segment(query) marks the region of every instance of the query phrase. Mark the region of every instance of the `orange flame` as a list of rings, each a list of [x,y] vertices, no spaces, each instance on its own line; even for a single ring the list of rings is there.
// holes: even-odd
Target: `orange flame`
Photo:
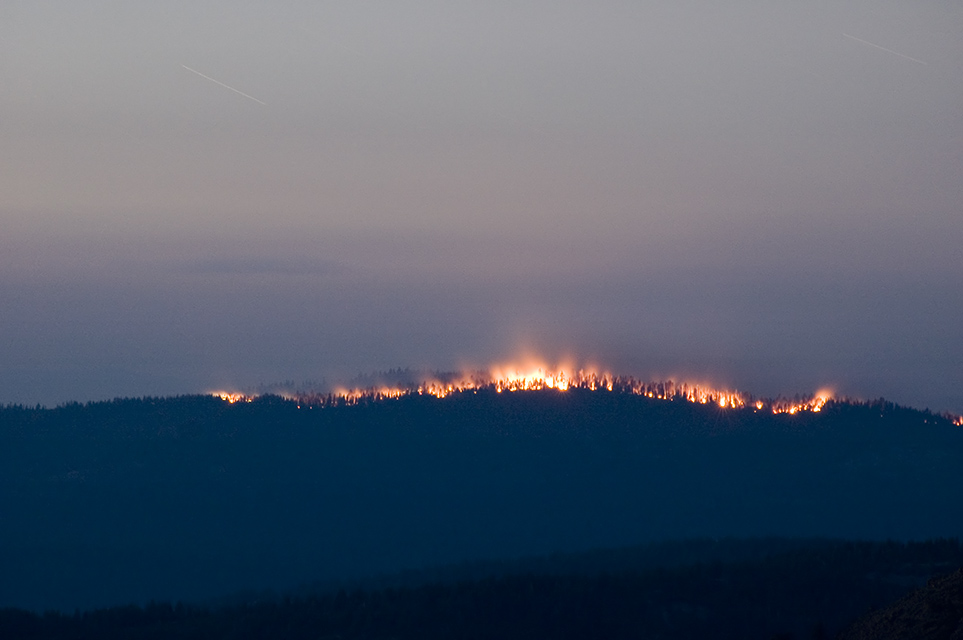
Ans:
[[[238,392],[215,391],[210,394],[232,404],[238,402],[250,402],[257,396],[243,394]]]
[[[674,381],[646,382],[627,376],[617,376],[592,368],[578,368],[569,364],[553,367],[541,362],[533,360],[521,365],[511,364],[493,366],[485,370],[425,378],[409,386],[376,386],[364,388],[338,388],[330,394],[297,394],[290,396],[301,405],[313,406],[350,405],[366,402],[393,399],[411,395],[425,395],[441,398],[457,393],[482,390],[493,390],[498,393],[509,392],[552,390],[563,393],[573,389],[627,393],[665,401],[684,401],[700,404],[714,404],[723,409],[739,409],[750,407],[755,411],[768,410],[775,414],[784,413],[794,415],[800,412],[819,412],[834,397],[831,391],[822,389],[812,396],[793,398],[759,399],[735,390],[717,389],[707,385]],[[212,394],[230,403],[252,401],[256,395],[219,391]]]
[[[821,389],[811,396],[760,398],[739,391],[722,389],[696,383],[667,381],[645,382],[629,376],[618,376],[592,368],[577,368],[572,365],[553,367],[537,361],[531,361],[523,365],[499,365],[483,370],[425,377],[413,384],[400,386],[340,387],[327,394],[310,393],[282,394],[298,403],[298,408],[357,404],[419,395],[443,398],[458,393],[487,390],[503,393],[550,390],[562,393],[575,389],[592,391],[625,393],[665,401],[682,401],[699,404],[713,404],[722,409],[743,409],[793,415],[803,412],[818,413],[835,398],[831,389]],[[213,391],[211,395],[229,403],[252,402],[259,395],[228,391]],[[963,416],[944,413],[942,417],[959,427],[963,427]]]

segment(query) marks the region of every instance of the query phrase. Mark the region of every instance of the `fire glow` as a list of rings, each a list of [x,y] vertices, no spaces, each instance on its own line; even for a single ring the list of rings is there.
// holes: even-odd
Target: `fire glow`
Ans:
[[[221,399],[222,400],[231,404],[238,402],[251,402],[256,396],[234,392],[220,391],[216,391],[211,394]]]
[[[305,407],[340,406],[395,399],[415,395],[443,398],[452,394],[483,391],[502,393],[551,390],[561,393],[578,390],[631,394],[664,401],[682,401],[706,405],[714,405],[722,409],[747,409],[794,415],[801,412],[819,412],[833,397],[832,391],[822,390],[811,396],[788,398],[758,398],[739,391],[718,389],[708,385],[672,381],[646,382],[630,376],[618,376],[591,369],[537,365],[523,366],[493,366],[487,370],[424,377],[419,381],[411,384],[390,386],[378,385],[351,388],[341,387],[327,394],[303,393],[283,395]],[[251,402],[256,395],[219,391],[212,394],[229,403]]]
[[[389,372],[386,376],[396,375],[405,378],[405,382],[338,387],[330,392],[283,392],[274,394],[297,402],[298,408],[317,408],[354,405],[396,399],[409,396],[427,396],[442,398],[455,394],[484,392],[508,393],[545,391],[563,393],[574,391],[608,392],[642,396],[655,400],[711,405],[723,410],[747,410],[791,415],[820,412],[830,403],[868,404],[856,399],[835,397],[832,390],[824,388],[811,395],[769,398],[758,397],[740,391],[723,389],[702,383],[665,381],[647,382],[631,376],[614,375],[596,368],[564,364],[554,367],[536,359],[529,359],[526,364],[496,365],[488,368],[451,373],[421,374],[409,371]],[[228,391],[215,391],[213,395],[228,403],[251,402],[260,395]],[[946,413],[938,415],[959,427],[963,427],[963,416]]]

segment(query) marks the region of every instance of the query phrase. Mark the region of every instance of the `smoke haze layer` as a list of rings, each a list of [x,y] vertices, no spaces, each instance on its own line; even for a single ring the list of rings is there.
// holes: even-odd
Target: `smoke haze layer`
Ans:
[[[195,239],[130,246],[93,239],[42,257],[43,269],[10,271],[1,285],[14,303],[5,309],[4,401],[51,403],[129,395],[185,393],[220,387],[243,388],[283,380],[346,380],[359,373],[401,366],[451,370],[538,354],[551,360],[568,356],[648,379],[698,379],[765,395],[813,391],[828,384],[841,394],[867,398],[883,396],[900,403],[959,412],[959,342],[953,339],[963,304],[957,282],[939,271],[939,237],[927,252],[908,234],[888,239],[894,249],[931,256],[894,274],[872,268],[873,255],[849,255],[840,245],[843,234],[803,232],[776,247],[747,237],[690,239],[674,258],[656,246],[651,253],[626,248],[619,257],[563,248],[550,239],[500,241],[430,236],[294,239],[262,237],[256,242]],[[810,252],[819,258],[806,265]]]
[[[0,18],[0,402],[45,403],[250,386],[282,380],[339,379],[398,366],[450,369],[509,360],[524,352],[597,361],[613,371],[650,379],[691,377],[764,395],[814,391],[828,384],[842,394],[963,413],[963,347],[958,326],[963,308],[963,183],[960,7],[897,3],[812,3],[793,7],[743,0],[715,8],[696,2],[510,3],[475,7],[432,2],[393,6],[374,3],[173,3],[162,10],[109,0],[79,4],[4,3]]]

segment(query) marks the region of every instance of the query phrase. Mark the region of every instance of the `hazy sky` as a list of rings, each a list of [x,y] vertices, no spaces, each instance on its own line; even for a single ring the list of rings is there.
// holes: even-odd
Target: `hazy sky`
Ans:
[[[398,366],[444,369],[503,361],[522,351],[592,360],[619,372],[648,377],[686,376],[764,394],[807,392],[828,385],[844,393],[963,413],[963,5],[956,2],[427,2],[142,2],[6,0],[0,4],[0,402],[48,403],[137,395],[186,393],[288,380],[329,379]]]

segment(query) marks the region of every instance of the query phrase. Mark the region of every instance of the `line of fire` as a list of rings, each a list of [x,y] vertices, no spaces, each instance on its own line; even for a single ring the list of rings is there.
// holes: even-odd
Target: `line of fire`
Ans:
[[[326,393],[283,393],[277,394],[298,402],[299,408],[321,408],[390,400],[412,395],[424,395],[442,398],[455,394],[485,391],[504,393],[553,390],[562,393],[572,390],[580,390],[638,395],[654,399],[716,405],[721,409],[745,409],[791,415],[803,412],[819,413],[829,402],[859,402],[851,399],[835,399],[831,391],[824,390],[805,396],[760,398],[738,391],[716,389],[706,385],[668,381],[648,382],[629,376],[621,376],[582,370],[572,371],[541,368],[525,370],[500,367],[487,371],[440,375],[409,384],[383,385],[337,389]],[[218,391],[211,394],[229,403],[250,402],[259,395],[234,392]],[[963,426],[963,416],[942,415],[958,426]]]

